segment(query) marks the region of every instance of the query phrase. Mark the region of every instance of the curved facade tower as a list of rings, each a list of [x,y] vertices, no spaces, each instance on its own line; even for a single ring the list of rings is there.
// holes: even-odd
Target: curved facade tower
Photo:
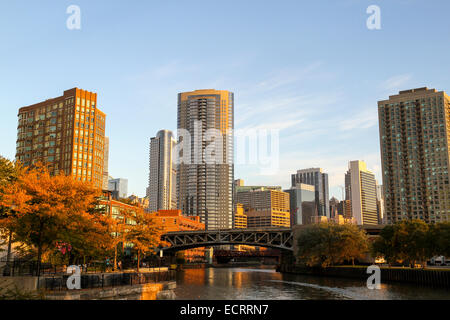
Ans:
[[[220,91],[211,89],[180,93],[178,97],[178,145],[184,145],[181,152],[183,159],[177,166],[177,188],[178,208],[182,210],[184,215],[193,216],[200,216],[201,222],[205,224],[207,230],[232,228],[233,212],[233,182],[234,178],[233,153],[233,136],[232,131],[234,127],[234,94],[228,91]]]

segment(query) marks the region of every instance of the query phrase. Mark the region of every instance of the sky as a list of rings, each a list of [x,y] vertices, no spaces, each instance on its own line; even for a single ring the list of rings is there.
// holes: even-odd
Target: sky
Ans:
[[[243,179],[246,185],[279,185],[285,188],[290,187],[290,176],[301,168],[320,167],[329,174],[330,195],[341,199],[345,173],[350,160],[364,160],[381,184],[381,173],[377,102],[403,90],[425,86],[450,92],[450,22],[448,15],[450,4],[448,0],[377,0],[259,1],[172,0],[168,1],[70,0],[0,1],[0,155],[13,159],[15,155],[18,108],[62,95],[64,90],[76,87],[98,93],[98,107],[107,114],[106,135],[110,137],[109,175],[128,179],[128,193],[143,196],[148,185],[149,141],[161,128],[176,131],[177,93],[208,88],[233,91],[235,96],[235,129],[276,129],[279,133],[279,169],[262,175],[259,165],[235,165],[235,178]],[[69,5],[78,5],[81,11],[81,29],[69,30],[66,23],[71,14],[66,12]],[[377,5],[380,9],[381,29],[369,29],[367,7]]]

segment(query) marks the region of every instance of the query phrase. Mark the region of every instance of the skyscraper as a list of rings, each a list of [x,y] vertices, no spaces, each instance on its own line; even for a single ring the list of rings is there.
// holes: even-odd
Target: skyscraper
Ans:
[[[375,175],[367,169],[366,163],[362,161],[351,161],[349,164],[349,170],[347,171],[345,180],[346,184],[346,199],[350,200],[352,216],[358,225],[377,225],[378,223],[377,196]]]
[[[406,219],[421,219],[428,223],[450,221],[449,153],[450,137],[450,97],[444,92],[424,87],[399,92],[398,95],[390,96],[388,100],[379,101],[378,103],[383,185],[385,206],[386,222],[393,223]]]
[[[312,185],[315,187],[315,191],[316,211],[315,216],[324,216],[330,219],[329,204],[329,193],[328,174],[323,172],[322,168],[312,168],[308,169],[298,170],[297,173],[291,176],[292,183],[292,187],[294,187],[300,183]]]
[[[169,210],[176,209],[177,205],[176,200],[176,169],[173,165],[172,156],[172,151],[176,142],[171,131],[166,130],[162,130],[157,133],[156,137],[151,138],[150,145],[149,178],[148,196],[150,204],[149,209],[153,212],[160,210]]]
[[[178,146],[183,146],[182,153],[183,160],[177,166],[177,189],[178,207],[186,215],[199,215],[207,230],[223,228],[232,228],[233,206],[233,183],[234,177],[232,129],[234,128],[234,93],[209,89],[180,93],[178,97]],[[216,159],[218,161],[211,161],[211,157]]]
[[[81,181],[92,181],[95,187],[102,188],[103,180],[105,129],[105,114],[97,108],[97,94],[77,88],[64,91],[63,96],[43,101],[36,104],[20,108],[18,115],[18,132],[16,148],[16,159],[20,161],[26,166],[32,165],[41,162],[47,165],[51,174],[65,173]]]

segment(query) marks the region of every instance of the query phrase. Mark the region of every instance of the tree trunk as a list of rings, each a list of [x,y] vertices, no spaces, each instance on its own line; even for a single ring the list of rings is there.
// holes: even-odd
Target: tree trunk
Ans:
[[[139,274],[140,270],[139,268],[140,266],[140,252],[138,249],[138,253],[137,266],[137,271]]]
[[[117,268],[117,247],[118,243],[115,247],[114,263],[113,268],[115,269],[113,270],[114,272]]]
[[[39,242],[38,247],[37,264],[37,276],[41,275],[40,274],[41,260],[42,250],[42,246]]]
[[[39,278],[40,274],[41,267],[42,249],[42,232],[43,224],[41,221],[40,226],[40,227],[38,239],[38,247],[37,264],[37,275]]]

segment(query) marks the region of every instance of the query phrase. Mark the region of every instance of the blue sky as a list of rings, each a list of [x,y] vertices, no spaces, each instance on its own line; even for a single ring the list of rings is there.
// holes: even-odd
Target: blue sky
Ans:
[[[213,1],[137,1],[70,0],[10,1],[0,0],[0,134],[0,155],[14,158],[18,108],[61,95],[64,90],[77,87],[98,93],[98,105],[107,115],[107,134],[110,138],[110,175],[129,179],[129,192],[143,196],[148,183],[148,141],[160,129],[176,129],[177,92],[206,88],[229,90],[235,93],[235,128],[276,128],[280,130],[280,170],[274,175],[261,175],[255,166],[237,166],[234,178],[243,178],[247,184],[290,185],[290,174],[301,168],[322,167],[330,176],[330,194],[340,197],[349,160],[365,160],[381,181],[377,112],[377,102],[400,90],[423,86],[450,91],[449,64],[450,26],[448,1],[391,0],[267,1],[243,0]],[[67,7],[73,4],[81,8],[81,30],[66,29]],[[381,30],[369,30],[366,26],[368,5],[378,5],[381,9]]]

